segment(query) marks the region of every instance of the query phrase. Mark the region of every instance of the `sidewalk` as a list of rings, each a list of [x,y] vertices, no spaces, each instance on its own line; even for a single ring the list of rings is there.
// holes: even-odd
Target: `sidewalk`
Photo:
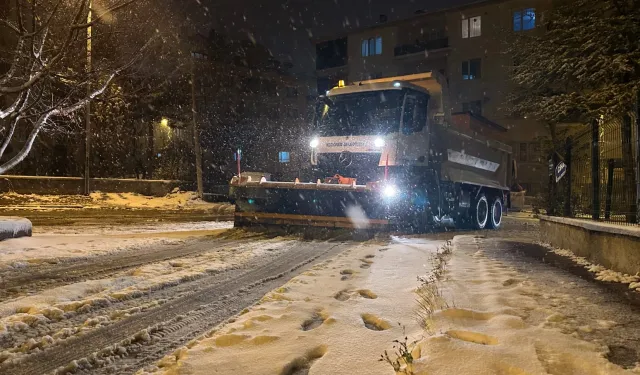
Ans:
[[[11,238],[17,238],[32,235],[32,226],[31,222],[27,219],[19,217],[7,216],[0,216],[0,241]]]

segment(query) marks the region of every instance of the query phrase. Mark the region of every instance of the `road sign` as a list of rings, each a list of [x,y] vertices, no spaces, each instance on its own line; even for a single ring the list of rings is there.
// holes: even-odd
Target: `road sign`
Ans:
[[[563,178],[566,173],[567,169],[567,165],[564,162],[560,161],[557,165],[555,169],[555,176],[556,182],[560,182],[558,181]]]

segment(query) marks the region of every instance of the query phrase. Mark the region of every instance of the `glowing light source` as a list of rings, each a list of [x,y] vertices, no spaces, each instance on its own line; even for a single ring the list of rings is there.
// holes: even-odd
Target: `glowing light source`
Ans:
[[[317,138],[313,138],[310,142],[310,147],[312,148],[316,148],[319,144],[319,140]]]
[[[168,127],[169,124],[169,120],[166,118],[162,118],[160,122],[160,124],[164,127]]]
[[[398,190],[396,186],[394,185],[386,185],[383,189],[382,193],[385,198],[393,198],[397,196],[398,192]]]
[[[379,137],[374,140],[374,146],[377,148],[381,148],[385,146],[385,141],[384,139]]]
[[[399,82],[395,82],[394,81],[393,86],[397,88],[401,86],[401,83]]]

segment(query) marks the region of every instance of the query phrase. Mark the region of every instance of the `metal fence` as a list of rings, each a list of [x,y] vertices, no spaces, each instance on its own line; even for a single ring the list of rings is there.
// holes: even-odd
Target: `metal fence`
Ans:
[[[616,119],[606,121],[601,119],[587,125],[567,130],[568,136],[563,146],[553,150],[549,157],[549,195],[547,211],[548,215],[572,217],[630,225],[640,225],[640,170],[638,129],[640,125],[635,116],[627,115]]]

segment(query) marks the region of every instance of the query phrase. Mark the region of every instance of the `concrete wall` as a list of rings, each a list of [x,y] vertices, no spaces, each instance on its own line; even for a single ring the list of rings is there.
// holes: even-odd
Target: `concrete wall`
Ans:
[[[0,194],[4,192],[13,192],[21,194],[38,194],[67,195],[82,194],[84,185],[83,178],[79,177],[61,177],[0,175]],[[181,181],[163,180],[108,179],[95,178],[91,180],[91,190],[96,191],[117,193],[132,192],[152,196],[163,196],[167,194],[177,187],[184,190],[193,189],[193,183]]]
[[[574,219],[543,216],[540,221],[541,238],[555,247],[571,250],[574,254],[583,257],[592,262],[617,271],[632,275],[640,272],[640,227],[625,226]]]

